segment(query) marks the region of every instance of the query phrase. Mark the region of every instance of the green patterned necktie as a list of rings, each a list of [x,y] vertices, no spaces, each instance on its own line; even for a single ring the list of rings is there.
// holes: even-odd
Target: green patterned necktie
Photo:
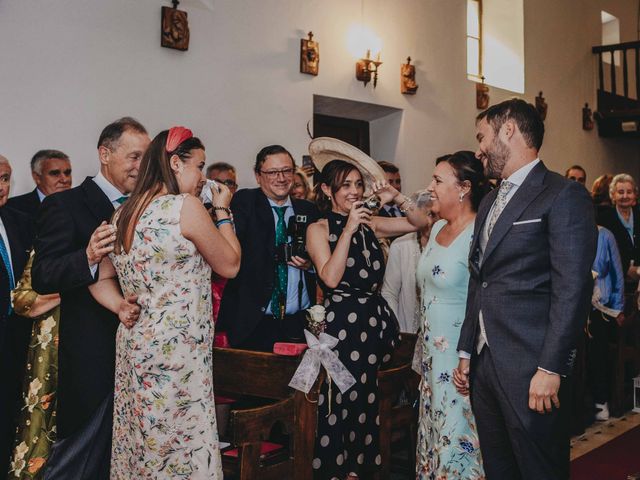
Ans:
[[[274,287],[271,300],[271,309],[274,316],[279,319],[283,318],[286,311],[286,301],[288,278],[288,265],[284,262],[277,262],[275,266],[275,278]],[[276,211],[278,218],[275,233],[275,246],[277,248],[286,243],[287,237],[286,233],[285,214],[287,206],[281,207],[271,207]]]
[[[121,205],[130,197],[126,196],[122,196],[115,200],[115,201]]]

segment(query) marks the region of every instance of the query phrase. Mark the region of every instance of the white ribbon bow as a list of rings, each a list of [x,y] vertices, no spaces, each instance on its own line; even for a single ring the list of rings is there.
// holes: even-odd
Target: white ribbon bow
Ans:
[[[338,339],[325,333],[320,333],[319,338],[317,338],[305,328],[304,333],[309,347],[305,353],[300,364],[290,382],[289,386],[305,393],[309,392],[317,378],[320,370],[320,365],[324,366],[332,380],[338,387],[343,394],[345,392],[356,383],[356,380],[339,359],[337,353],[332,350],[338,343]]]

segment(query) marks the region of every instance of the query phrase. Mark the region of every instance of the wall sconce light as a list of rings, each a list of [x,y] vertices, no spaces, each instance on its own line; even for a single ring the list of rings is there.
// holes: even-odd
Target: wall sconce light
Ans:
[[[383,62],[380,61],[380,53],[378,53],[376,60],[371,59],[371,55],[370,50],[367,50],[366,57],[357,61],[356,66],[356,79],[363,82],[365,87],[373,78],[373,88],[375,88],[377,84],[378,73],[379,67]]]

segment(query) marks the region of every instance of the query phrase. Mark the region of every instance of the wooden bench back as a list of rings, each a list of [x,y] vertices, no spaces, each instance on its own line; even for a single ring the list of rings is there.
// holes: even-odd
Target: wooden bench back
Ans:
[[[216,347],[213,354],[214,362],[214,389],[218,395],[233,396],[246,395],[271,399],[282,399],[292,396],[295,390],[287,386],[295,372],[303,356],[294,357],[282,356],[269,353]]]

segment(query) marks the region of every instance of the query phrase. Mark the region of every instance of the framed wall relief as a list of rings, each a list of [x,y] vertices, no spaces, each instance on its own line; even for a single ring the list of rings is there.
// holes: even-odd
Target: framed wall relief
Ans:
[[[307,39],[301,39],[300,62],[300,72],[311,75],[317,76],[319,72],[319,46],[318,42],[313,40],[313,33],[310,31]]]
[[[407,57],[407,63],[401,65],[401,94],[414,94],[417,92],[418,86],[415,79],[416,72],[415,70],[415,66],[410,64],[411,60],[411,57]]]
[[[482,79],[482,83],[476,83],[476,107],[480,110],[484,110],[488,108],[490,99],[489,92],[489,87],[484,83],[485,79],[483,75]]]
[[[184,51],[188,50],[190,34],[188,23],[187,12],[176,9],[179,2],[174,1],[174,7],[162,7],[161,42],[162,47],[170,48]]]

